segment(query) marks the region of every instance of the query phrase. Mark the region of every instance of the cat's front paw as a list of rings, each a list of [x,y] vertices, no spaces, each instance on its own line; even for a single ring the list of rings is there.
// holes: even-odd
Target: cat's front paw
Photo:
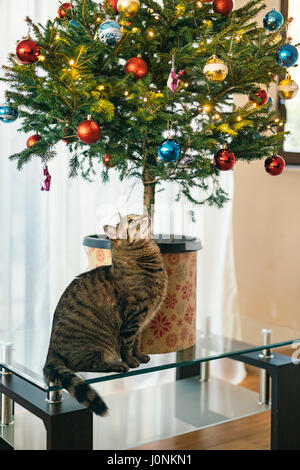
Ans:
[[[140,363],[140,362],[136,357],[130,356],[131,357],[127,357],[124,359],[126,363],[127,363],[130,368],[135,368],[139,367]]]
[[[110,365],[109,366],[106,371],[109,372],[115,372],[126,373],[129,369],[128,364],[123,361],[121,361]]]
[[[150,359],[151,359],[149,355],[139,352],[140,353],[135,353],[135,357],[142,363],[146,363],[150,361]]]

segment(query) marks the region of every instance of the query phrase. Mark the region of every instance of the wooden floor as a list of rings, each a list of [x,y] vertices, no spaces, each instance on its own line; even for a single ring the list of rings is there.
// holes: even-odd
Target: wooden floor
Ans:
[[[164,440],[151,443],[137,449],[150,450],[266,450],[270,449],[270,410],[259,414],[210,427]],[[257,368],[247,366],[247,378],[239,385],[254,391],[258,391],[259,387],[259,372]],[[282,354],[291,355],[294,350],[290,347],[276,348],[277,352]]]
[[[164,440],[152,443],[139,447],[138,450],[172,450],[266,450],[270,448],[270,412],[268,411],[259,414],[210,427]],[[239,385],[257,392],[259,384],[259,378],[257,369],[249,368],[247,378]]]

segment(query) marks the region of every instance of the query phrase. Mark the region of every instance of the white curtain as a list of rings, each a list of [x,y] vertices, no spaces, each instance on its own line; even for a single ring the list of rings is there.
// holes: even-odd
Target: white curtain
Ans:
[[[87,257],[81,241],[86,234],[101,233],[103,224],[114,222],[117,212],[142,211],[142,188],[138,183],[132,190],[131,183],[119,181],[116,173],[111,170],[111,182],[103,185],[98,177],[93,184],[78,180],[69,181],[68,176],[68,162],[70,155],[63,141],[57,145],[57,158],[48,165],[52,178],[52,187],[49,193],[41,192],[39,184],[42,169],[40,161],[31,161],[21,173],[16,170],[16,164],[8,159],[10,155],[24,148],[28,136],[17,132],[18,126],[17,122],[10,124],[0,123],[1,154],[0,163],[0,256],[1,260],[0,281],[0,331],[45,327],[50,326],[57,301],[65,288],[75,275],[87,269]],[[203,240],[204,249],[199,253],[198,298],[199,323],[202,315],[211,315],[214,322],[221,324],[223,313],[236,311],[236,301],[237,297],[231,236],[232,232],[231,222],[232,208],[231,202],[222,210],[205,207],[196,209],[196,224],[192,224],[189,212],[191,208],[184,200],[174,205],[176,187],[169,185],[157,197],[157,215],[155,231],[167,233],[170,229],[169,214],[173,211],[175,231],[180,230],[186,234],[196,235]],[[17,42],[28,32],[24,20],[27,15],[35,22],[45,23],[47,19],[56,16],[58,5],[57,0],[0,0],[0,11],[2,26],[0,30],[0,65],[7,63],[7,54],[14,50]],[[138,386],[141,382],[157,380],[168,380],[174,376],[173,370],[154,376],[150,374],[124,381],[114,381],[107,386],[110,390],[122,387]],[[218,361],[214,368],[216,375],[226,376],[232,381],[238,381],[243,377],[244,369],[235,362]],[[223,188],[233,197],[233,176],[231,172],[222,175]],[[0,101],[3,101],[5,85],[0,83]]]

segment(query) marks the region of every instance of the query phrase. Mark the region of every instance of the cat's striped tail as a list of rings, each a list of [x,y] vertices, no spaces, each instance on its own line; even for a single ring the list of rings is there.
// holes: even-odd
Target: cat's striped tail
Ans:
[[[48,381],[60,386],[68,391],[79,403],[93,411],[94,413],[103,417],[109,414],[107,405],[105,403],[95,390],[86,383],[67,367],[59,355],[51,355],[49,359],[49,356],[45,365],[43,371],[45,377]]]

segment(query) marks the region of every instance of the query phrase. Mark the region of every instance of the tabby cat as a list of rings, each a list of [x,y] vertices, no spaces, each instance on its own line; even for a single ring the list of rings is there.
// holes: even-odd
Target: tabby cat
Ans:
[[[75,278],[62,295],[55,311],[47,359],[43,370],[45,378],[49,381],[64,388],[82,404],[97,414],[103,416],[108,413],[108,408],[100,396],[87,384],[74,373],[79,371],[92,372],[125,372],[149,361],[150,357],[140,351],[141,333],[159,308],[165,296],[167,284],[167,277],[162,257],[159,248],[151,236],[151,221],[147,215],[129,215],[120,218],[120,222],[114,227],[106,225],[104,230],[112,245],[112,265],[100,267],[82,274]]]

